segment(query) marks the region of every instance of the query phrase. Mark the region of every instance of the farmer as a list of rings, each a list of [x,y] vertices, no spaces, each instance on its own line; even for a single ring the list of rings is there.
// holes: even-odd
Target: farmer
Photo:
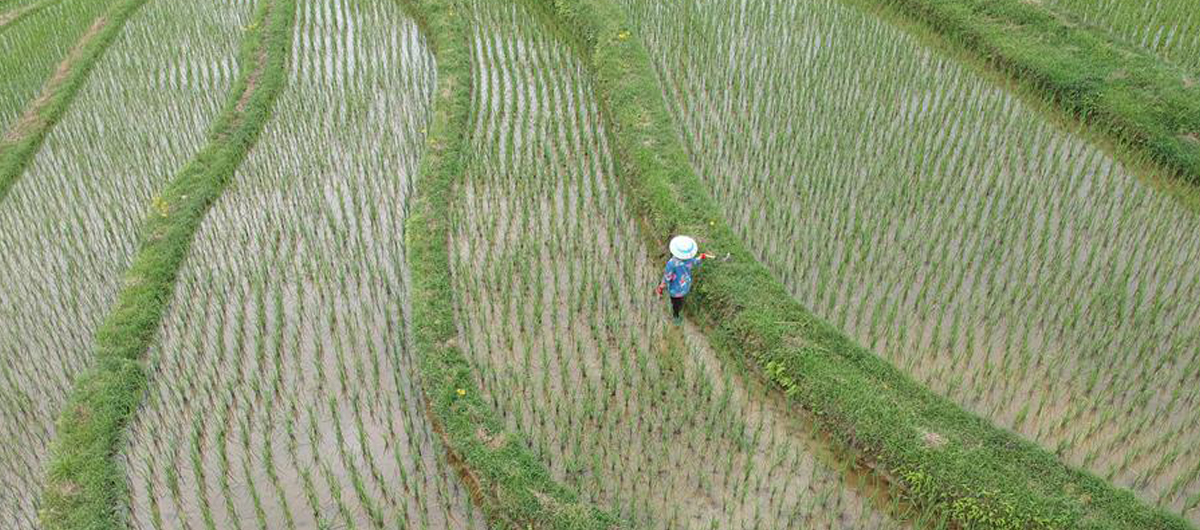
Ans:
[[[684,297],[689,293],[692,286],[692,270],[704,260],[713,257],[707,254],[698,254],[698,245],[693,238],[686,236],[677,236],[670,241],[669,248],[673,257],[666,263],[663,278],[656,290],[658,296],[662,296],[664,288],[668,291],[671,299],[674,322],[678,325],[681,321],[680,312],[684,301]]]

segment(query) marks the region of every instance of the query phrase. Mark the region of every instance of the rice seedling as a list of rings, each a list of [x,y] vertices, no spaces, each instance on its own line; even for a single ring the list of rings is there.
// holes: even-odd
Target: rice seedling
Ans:
[[[150,391],[134,425],[127,452],[132,526],[139,528],[482,528],[485,522],[442,458],[426,420],[409,343],[403,223],[434,89],[432,61],[412,22],[403,16],[394,1],[309,0],[298,2],[290,82],[276,105],[275,114],[231,186],[206,217],[183,269],[151,359],[153,374]]]
[[[7,2],[0,2],[0,31],[1,31],[23,18],[31,15],[39,10],[59,2],[61,0],[14,0]]]
[[[1121,38],[1155,51],[1162,56],[1200,74],[1200,12],[1195,3],[1187,0],[1156,0],[1141,2],[1123,2],[1115,0],[1049,0],[1046,4],[1111,32]]]
[[[612,178],[613,160],[587,75],[570,50],[521,7],[497,1],[479,0],[472,5],[476,31],[472,44],[474,82],[473,151],[453,215],[452,260],[461,346],[470,358],[485,397],[516,431],[524,433],[556,479],[641,528],[896,528],[909,526],[904,508],[889,505],[885,493],[838,464],[807,427],[722,358],[717,358],[697,331],[666,327],[661,304],[652,294],[662,264],[651,262]]]
[[[95,328],[112,303],[136,243],[138,223],[157,188],[201,145],[207,124],[221,104],[231,79],[241,26],[248,14],[248,2],[205,1],[181,4],[156,2],[137,13],[91,73],[74,106],[46,139],[43,147],[0,207],[0,275],[7,279],[0,287],[0,411],[0,439],[5,440],[0,453],[0,525],[5,528],[33,528],[37,515],[37,499],[47,446],[54,435],[54,419],[77,372],[89,362]]]
[[[78,40],[86,33],[93,23],[115,0],[62,0],[21,16],[14,16],[0,27],[0,79],[4,79],[5,90],[0,93],[0,127],[7,129],[53,73],[55,67]],[[9,4],[0,4],[0,13],[9,12]],[[10,9],[21,9],[25,6],[13,4]]]
[[[913,38],[840,2],[626,2],[655,57],[667,97],[695,167],[738,232],[801,302],[938,392],[1152,502],[1200,522],[1200,462],[1196,382],[1200,348],[1200,239],[1196,216],[1085,140],[1052,124],[965,67],[921,47]]]

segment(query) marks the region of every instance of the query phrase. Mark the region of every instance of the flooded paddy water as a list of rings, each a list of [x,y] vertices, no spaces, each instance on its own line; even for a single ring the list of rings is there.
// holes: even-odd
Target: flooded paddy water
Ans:
[[[460,344],[472,362],[485,397],[515,431],[522,433],[556,478],[588,500],[630,521],[633,528],[904,528],[875,490],[842,469],[802,422],[714,354],[699,331],[670,325],[664,302],[653,295],[663,263],[652,262],[615,182],[612,155],[587,73],[571,51],[518,6],[491,0],[474,1],[472,156],[458,198],[451,244]]]
[[[690,1],[667,3],[624,0],[656,62],[665,94],[696,169],[737,231],[797,299],[936,392],[1151,501],[1200,523],[1200,290],[1200,217],[1092,144],[1054,124],[966,66],[922,46],[917,39],[839,1]]]
[[[0,91],[0,131],[7,131],[21,114],[23,109],[34,99],[68,52],[89,29],[97,17],[103,14],[109,6],[116,4],[117,0],[61,0],[43,6],[22,2],[0,3],[0,79],[4,80],[4,90]],[[22,9],[31,9],[23,13]]]
[[[0,205],[0,323],[0,475],[0,527],[8,529],[35,528],[43,470],[58,413],[77,374],[91,362],[95,329],[110,309],[121,286],[122,276],[138,244],[138,230],[153,196],[204,143],[206,130],[223,103],[234,77],[237,49],[251,8],[248,1],[200,0],[186,3],[151,2],[135,13],[96,65],[63,118],[46,138],[43,146]],[[193,75],[165,83],[183,64]],[[0,46],[18,30],[15,26],[0,34]],[[55,5],[36,14],[62,16]],[[37,23],[27,18],[20,25]]]
[[[180,276],[157,343],[150,353],[151,387],[132,427],[130,445],[123,453],[132,500],[130,519],[134,528],[412,528],[481,529],[487,525],[454,475],[428,425],[410,340],[404,222],[422,149],[436,82],[433,60],[413,21],[405,16],[396,0],[299,0],[290,78],[258,143],[204,221]]]

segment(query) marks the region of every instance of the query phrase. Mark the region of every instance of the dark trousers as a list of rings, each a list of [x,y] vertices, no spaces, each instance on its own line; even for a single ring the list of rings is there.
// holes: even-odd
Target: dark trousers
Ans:
[[[680,317],[680,313],[684,302],[684,297],[671,297],[671,302],[672,306],[673,314],[676,318]]]

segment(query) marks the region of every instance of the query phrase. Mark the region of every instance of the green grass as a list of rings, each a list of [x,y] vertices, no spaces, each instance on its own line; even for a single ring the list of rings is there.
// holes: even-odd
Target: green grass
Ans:
[[[471,99],[468,29],[466,7],[454,0],[414,0],[412,7],[433,46],[438,68],[438,86],[425,154],[421,164],[411,216],[406,223],[408,260],[411,268],[413,320],[416,352],[421,366],[422,380],[431,416],[450,454],[494,528],[609,528],[619,525],[613,517],[577,500],[576,494],[552,480],[546,468],[528,450],[522,440],[511,432],[482,399],[472,377],[472,368],[454,340],[456,333],[453,310],[448,242],[450,225],[446,213],[454,208],[454,188],[464,175]]]
[[[63,0],[58,3],[30,14],[17,20],[0,30],[0,49],[5,51],[0,57],[0,77],[6,80],[6,90],[0,94],[0,126],[7,132],[24,109],[35,97],[57,67],[97,20],[113,7],[126,2],[114,0],[103,0],[96,2],[81,0]]]
[[[36,154],[48,132],[61,118],[86,80],[94,65],[122,29],[126,21],[146,0],[75,1],[65,0],[60,3],[40,9],[13,23],[18,28],[0,34],[0,48],[6,50],[0,62],[0,78],[5,78],[6,94],[0,101],[0,123],[4,128],[4,136],[0,138],[0,203]],[[86,35],[99,20],[105,22],[94,35]],[[65,72],[55,71],[64,66],[69,69]],[[39,94],[39,83],[44,84]]]
[[[45,8],[55,4],[63,0],[21,0],[5,3],[0,3],[0,33],[14,26],[23,19],[32,15]]]
[[[753,361],[777,387],[818,418],[817,422],[833,436],[846,440],[925,509],[950,516],[955,522],[974,528],[1189,528],[1183,520],[1138,503],[1131,494],[1060,463],[1053,455],[968,413],[947,400],[937,396],[850,340],[794,301],[789,293],[750,253],[722,219],[702,183],[693,175],[668,113],[648,55],[623,9],[611,2],[582,3],[563,0],[545,6],[581,37],[609,117],[620,180],[627,187],[652,248],[662,248],[671,233],[696,234],[704,245],[731,254],[731,261],[706,269],[697,282],[693,315],[708,326],[714,347]],[[929,434],[935,434],[945,443],[929,443]]]
[[[407,274],[404,268],[403,225],[416,168],[422,154],[435,83],[433,57],[395,0],[298,0],[291,78],[259,140],[197,232],[156,341],[148,356],[151,385],[130,429],[130,443],[123,453],[131,486],[131,527],[174,526],[200,528],[210,521],[218,528],[410,528],[483,529],[485,520],[446,461],[430,427],[420,392],[415,357],[407,345]]]
[[[38,109],[0,152],[0,268],[13,279],[3,287],[0,385],[0,470],[30,492],[0,499],[0,523],[31,527],[51,415],[62,405],[39,516],[46,529],[171,526],[174,509],[196,527],[483,527],[467,495],[497,528],[904,526],[911,502],[924,512],[912,524],[988,528],[1183,529],[1187,524],[1064,462],[1083,465],[1179,511],[1200,505],[1195,429],[1185,421],[1194,401],[1189,305],[1172,302],[1164,284],[1194,291],[1184,219],[1127,181],[1127,171],[1078,139],[1030,119],[1023,107],[936,55],[911,53],[912,41],[887,37],[835,8],[828,33],[810,32],[830,20],[782,23],[784,12],[737,9],[728,25],[786,28],[779,47],[691,26],[684,40],[666,40],[620,6],[668,12],[678,4],[624,0],[527,0],[551,20],[537,27],[523,17],[477,20],[483,0],[407,0],[435,48],[437,74],[383,87],[371,72],[390,61],[431,69],[423,45],[367,54],[352,31],[388,31],[396,21],[360,13],[366,2],[262,0],[238,63],[197,53],[157,71],[107,49],[141,1],[60,0],[0,28],[0,75],[15,87],[0,99],[0,116]],[[1194,75],[1137,46],[1177,58],[1186,28],[1114,38],[1021,0],[852,0],[899,12],[986,60],[1114,140],[1200,185],[1200,113]],[[687,310],[707,337],[665,331],[650,291],[666,239],[682,231],[731,260],[706,266]],[[942,301],[974,286],[985,271],[997,278],[1034,277],[1033,286],[980,306],[978,314],[1025,314],[1060,331],[1055,341],[1093,356],[1049,369],[1046,334],[1007,331]],[[32,93],[101,11],[112,16],[49,98],[30,108]],[[817,454],[785,424],[802,416],[849,453],[854,465]],[[432,116],[428,124],[381,113],[362,88],[424,100],[407,110]],[[88,88],[122,89],[127,99],[183,109],[183,118],[104,105]],[[208,117],[201,95],[239,77],[201,152],[194,152]],[[724,359],[737,359],[779,391],[759,397],[722,370]],[[400,138],[363,139],[387,128],[361,125],[364,118],[402,127],[427,145],[393,152]],[[860,463],[894,490],[882,500],[851,476]],[[1061,239],[1109,233],[1090,256]],[[1041,448],[963,410],[963,406],[1031,434]],[[895,367],[854,343],[860,337],[880,351],[912,353]],[[185,17],[178,30],[219,34],[204,17]],[[288,78],[314,91],[279,107]],[[914,309],[867,301],[855,281]],[[1015,264],[1003,241],[1016,241],[1038,258]],[[151,203],[136,243],[130,206]],[[773,399],[807,412],[796,417],[761,410]],[[423,150],[414,201],[405,176]],[[1061,403],[1094,391],[1114,402]],[[228,193],[238,174],[265,180]],[[952,351],[951,363],[930,362],[928,349]],[[1037,174],[1039,185],[1024,187],[1013,171]],[[944,178],[886,179],[890,170]],[[1032,231],[993,221],[1029,217]],[[126,41],[156,54],[155,38]],[[1147,288],[1130,278],[1177,279]],[[1057,264],[1085,261],[1089,276]],[[1171,17],[1193,26],[1176,0]],[[138,95],[152,76],[161,90]],[[1018,383],[988,383],[1017,372]],[[772,97],[804,102],[773,107]],[[801,48],[808,63],[787,62]]]
[[[213,0],[198,3],[149,3],[136,11],[97,63],[62,120],[54,127],[0,207],[0,275],[7,279],[0,284],[0,395],[0,440],[0,474],[10,495],[0,496],[0,528],[36,528],[38,503],[55,420],[77,375],[91,364],[95,331],[120,292],[122,276],[137,248],[139,224],[151,199],[204,144],[206,131],[222,105],[235,75],[219,66],[233,63],[252,8],[247,4],[224,6]],[[190,63],[204,68],[182,68]]]
[[[257,137],[285,80],[285,66],[290,51],[294,4],[288,0],[263,3],[255,17],[255,28],[242,47],[242,71],[223,113],[210,131],[210,143],[190,161],[152,204],[142,232],[142,245],[125,277],[125,288],[95,337],[95,366],[81,375],[61,413],[52,452],[40,516],[44,528],[122,528],[121,507],[127,502],[124,473],[114,458],[124,440],[124,432],[147,386],[141,359],[154,338],[173,289],[175,278],[206,211],[221,193]]]
[[[874,0],[865,4],[886,8],[925,26],[1040,93],[1044,100],[1116,142],[1150,158],[1187,185],[1200,186],[1200,84],[1196,83],[1195,72],[1163,60],[1152,52],[1113,36],[1104,30],[1084,25],[1034,2],[1012,0]]]
[[[1200,13],[1195,2],[1188,0],[1150,0],[1142,2],[1129,2],[1117,0],[1046,0],[1045,5],[1071,15],[1075,18],[1109,31],[1129,43],[1147,48],[1195,73],[1200,73]]]
[[[1012,93],[897,28],[838,1],[795,3],[778,1],[712,6],[693,1],[668,6],[626,1],[649,48],[691,163],[735,231],[796,299],[811,310],[936,393],[1142,498],[1199,522],[1200,427],[1195,422],[1200,335],[1191,330],[1200,310],[1199,217],[1072,129],[1059,127]]]
[[[912,516],[868,480],[859,482],[821,441],[812,438],[809,425],[779,411],[788,406],[744,378],[695,331],[679,332],[666,315],[667,302],[653,295],[664,264],[648,254],[614,176],[613,159],[589,74],[579,58],[520,3],[479,0],[472,2],[473,129],[464,177],[457,188],[450,247],[458,343],[468,359],[484,400],[502,416],[510,431],[522,433],[554,478],[638,528],[684,529],[737,528],[831,528],[888,529],[905,527]]]

